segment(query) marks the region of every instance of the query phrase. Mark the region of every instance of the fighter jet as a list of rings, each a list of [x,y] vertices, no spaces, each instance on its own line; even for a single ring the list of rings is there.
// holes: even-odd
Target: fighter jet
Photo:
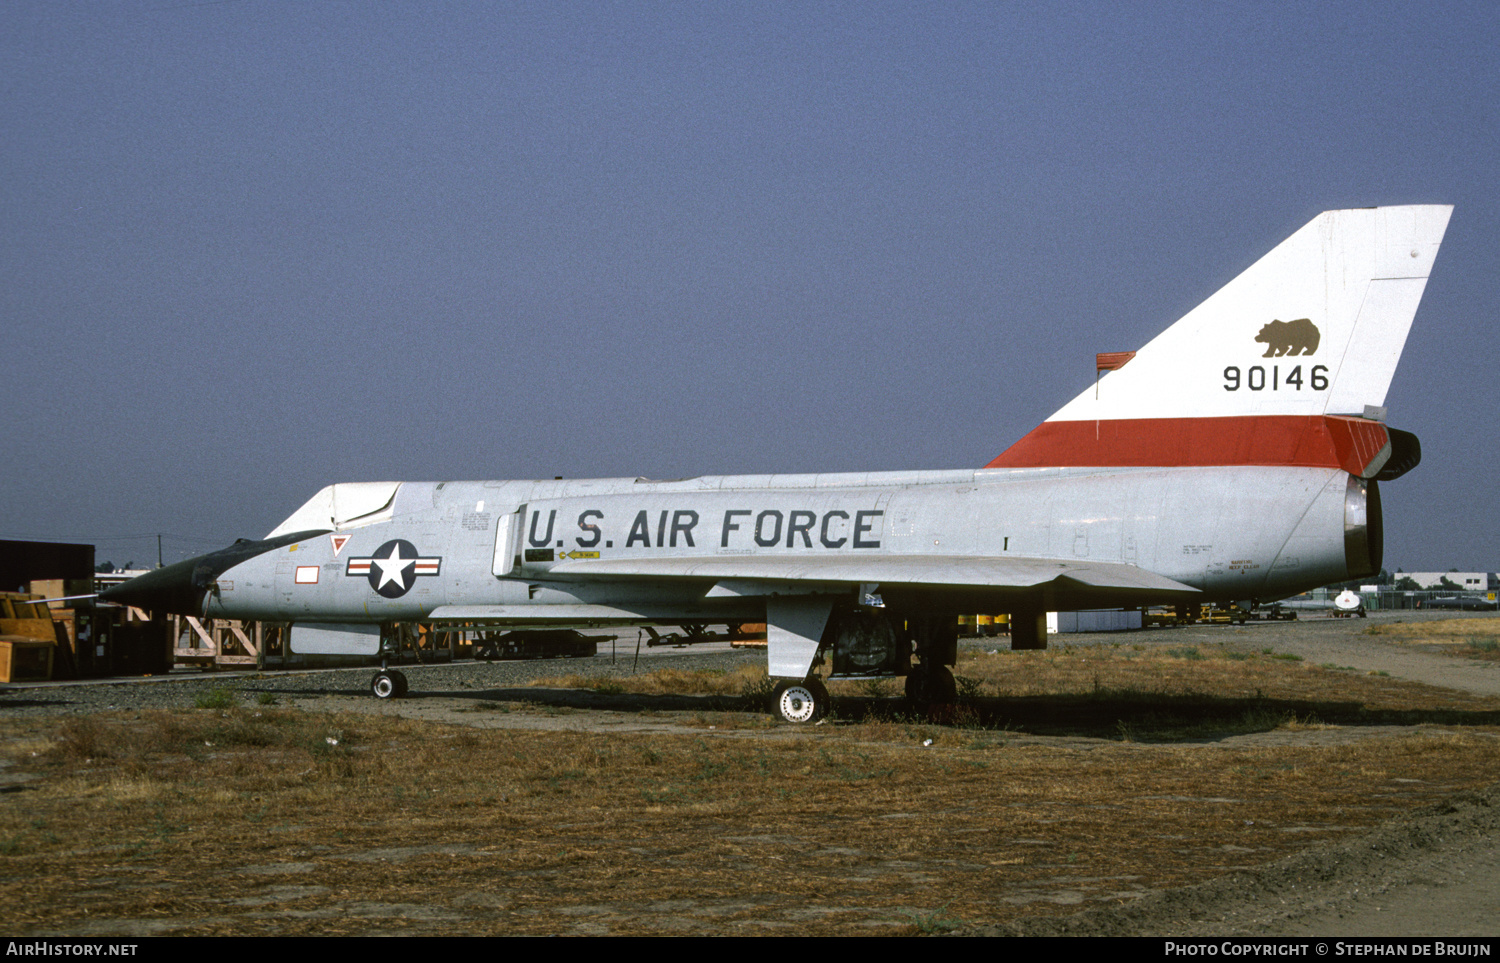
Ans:
[[[907,694],[922,703],[952,701],[958,612],[1009,612],[1013,648],[1045,648],[1047,611],[1193,602],[1266,602],[1380,570],[1383,532],[1378,483],[1398,478],[1421,459],[1417,438],[1384,424],[1386,393],[1451,213],[1449,206],[1408,206],[1324,212],[1138,351],[1100,356],[1095,383],[982,468],[964,470],[583,480],[338,483],[323,489],[266,536],[151,572],[104,592],[102,597],[168,613],[290,623],[291,651],[382,655],[371,691],[384,698],[404,694],[406,679],[386,665],[381,626],[414,621],[520,627],[766,622],[775,714],[790,722],[813,722],[830,707],[824,678],[905,677]]]

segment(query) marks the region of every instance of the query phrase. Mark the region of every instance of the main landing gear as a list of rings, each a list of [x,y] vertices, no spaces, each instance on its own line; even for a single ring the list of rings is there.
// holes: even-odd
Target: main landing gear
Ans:
[[[905,679],[905,694],[912,706],[920,711],[926,711],[934,705],[951,705],[957,702],[957,690],[956,681],[950,668],[940,663],[924,663],[912,667]]]
[[[812,723],[824,718],[831,707],[831,698],[821,679],[811,676],[803,681],[797,682],[782,680],[775,685],[772,695],[772,713],[784,721],[792,723]]]
[[[910,705],[919,712],[927,712],[938,706],[950,706],[957,702],[957,686],[951,667],[957,663],[957,622],[952,617],[914,616],[907,623],[917,662],[909,666],[905,681],[905,693]]]
[[[372,679],[370,688],[375,697],[382,700],[403,697],[408,693],[408,683],[404,673],[398,670],[388,669],[381,669]]]

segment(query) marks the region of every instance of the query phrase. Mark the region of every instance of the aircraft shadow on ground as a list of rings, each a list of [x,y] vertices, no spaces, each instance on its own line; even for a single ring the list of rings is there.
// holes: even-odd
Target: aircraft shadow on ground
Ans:
[[[1421,725],[1500,726],[1500,710],[1415,709],[1378,709],[1356,701],[1311,700],[1134,693],[1089,693],[1005,698],[975,698],[920,710],[902,698],[835,697],[831,722],[851,724],[889,722],[933,724],[973,730],[1149,742],[1208,741],[1274,730],[1291,723],[1310,726],[1322,724],[1354,728]],[[450,699],[467,701],[478,712],[515,703],[538,709],[600,710],[628,713],[682,713],[765,712],[770,709],[763,699],[734,695],[612,693],[588,689],[516,687],[475,690],[411,690],[406,700]],[[298,690],[275,689],[277,695],[371,697],[366,689],[341,687]]]
[[[496,703],[516,703],[543,708],[583,708],[626,712],[741,711],[761,711],[761,707],[750,705],[744,697],[732,695],[612,693],[588,689],[570,689],[531,687],[449,690],[432,690],[413,687],[402,699],[407,700],[461,700],[475,704]],[[287,689],[281,688],[263,690],[279,696],[299,697],[349,696],[359,698],[373,698],[368,688],[342,686],[323,688]],[[259,691],[248,686],[244,691]]]
[[[65,706],[77,705],[76,701],[64,699],[27,699],[17,698],[15,699],[8,699],[0,703],[0,712],[7,710],[15,710],[42,707],[53,709]]]
[[[1127,693],[1123,694],[1074,694],[974,700],[937,711],[938,720],[961,726],[1053,736],[1078,736],[1146,742],[1210,741],[1241,735],[1271,731],[1290,724],[1365,727],[1432,725],[1480,726],[1500,724],[1500,711],[1433,709],[1392,710],[1372,708],[1355,701],[1311,700]],[[868,700],[869,706],[857,705],[861,700],[844,700],[839,709],[841,717],[858,718],[861,710],[873,716],[883,711],[879,703],[893,700]]]

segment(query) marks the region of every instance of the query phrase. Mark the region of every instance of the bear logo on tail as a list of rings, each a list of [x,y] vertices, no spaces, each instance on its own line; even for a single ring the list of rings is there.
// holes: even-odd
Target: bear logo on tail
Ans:
[[[1263,358],[1303,355],[1311,355],[1315,353],[1320,343],[1320,333],[1317,327],[1307,318],[1289,321],[1274,320],[1264,326],[1253,340],[1268,345]]]

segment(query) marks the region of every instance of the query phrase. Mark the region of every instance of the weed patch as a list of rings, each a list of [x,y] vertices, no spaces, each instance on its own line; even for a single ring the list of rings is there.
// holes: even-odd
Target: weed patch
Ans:
[[[236,697],[232,690],[222,687],[216,687],[198,695],[194,699],[194,706],[199,709],[230,709],[236,705]]]

